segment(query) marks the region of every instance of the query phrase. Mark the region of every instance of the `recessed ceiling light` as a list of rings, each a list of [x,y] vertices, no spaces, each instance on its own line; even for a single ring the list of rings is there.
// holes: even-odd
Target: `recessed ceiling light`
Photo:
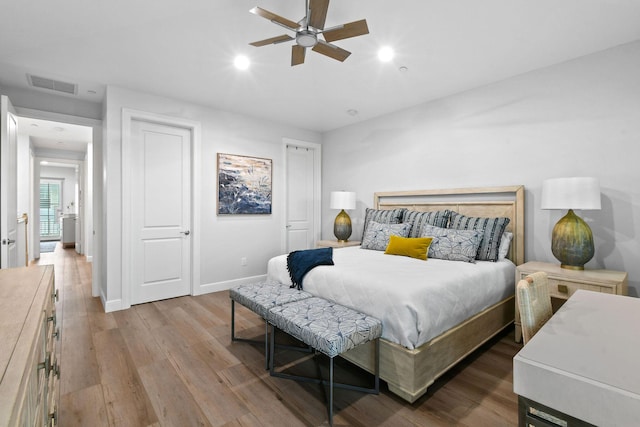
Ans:
[[[65,128],[61,127],[57,126],[59,127],[55,127],[52,129],[58,132],[62,132],[65,130],[63,129]]]
[[[349,109],[348,111],[347,109],[347,114],[351,115],[349,116],[355,116],[359,114],[358,110],[354,109]]]
[[[250,62],[248,58],[246,56],[242,55],[238,55],[234,60],[234,64],[237,69],[241,70],[245,70],[249,68]]]
[[[385,47],[380,48],[378,52],[378,57],[380,61],[384,62],[388,62],[392,60],[394,56],[394,52],[392,48],[387,46],[383,46]]]
[[[36,127],[37,129],[38,125],[39,124],[33,123],[32,122],[30,126],[32,127]]]
[[[44,160],[39,163],[42,165],[46,165],[50,162],[47,161],[44,161]]]
[[[405,73],[408,72],[408,67],[404,66],[400,66],[399,69],[399,70],[401,73]]]

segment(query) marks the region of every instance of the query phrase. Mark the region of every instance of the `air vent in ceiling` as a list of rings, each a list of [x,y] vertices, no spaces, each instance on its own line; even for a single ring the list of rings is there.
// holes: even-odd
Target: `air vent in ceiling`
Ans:
[[[74,95],[77,94],[77,84],[70,83],[52,79],[44,77],[27,74],[27,78],[30,85],[37,88],[47,89]]]

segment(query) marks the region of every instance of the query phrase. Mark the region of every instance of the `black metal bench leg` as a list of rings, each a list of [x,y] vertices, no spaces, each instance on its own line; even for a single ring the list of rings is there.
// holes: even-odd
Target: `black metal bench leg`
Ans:
[[[274,375],[274,365],[275,353],[274,355],[275,347],[275,326],[271,325],[270,342],[270,348],[269,350],[271,355],[273,356],[269,358],[269,367],[270,375]]]
[[[267,322],[265,318],[265,344],[264,348],[265,354],[265,370],[269,370],[269,363],[270,355],[268,345],[269,340],[268,325],[268,320]]]
[[[236,337],[235,332],[235,301],[231,298],[231,338],[232,342],[237,342],[237,341],[253,343],[260,343],[260,341],[249,339],[244,338]],[[269,362],[268,343],[268,323],[265,319],[265,337],[264,341],[265,357],[265,370],[269,369],[268,360]]]
[[[331,427],[333,424],[334,402],[334,387],[350,390],[358,391],[371,394],[379,394],[379,339],[375,339],[375,359],[374,382],[373,388],[368,388],[347,384],[339,383],[335,383],[334,378],[334,361],[335,357],[329,357],[329,377],[328,381],[321,378],[315,378],[289,374],[275,370],[275,335],[276,327],[272,324],[268,324],[271,326],[269,332],[270,340],[269,355],[270,353],[269,364],[269,371],[271,376],[293,380],[310,383],[319,384],[329,388],[328,397],[325,393],[329,423]]]
[[[232,341],[236,341],[235,334],[235,302],[232,298],[231,301],[231,337]]]
[[[334,370],[334,358],[332,357],[330,358],[329,389],[329,401],[328,405],[329,415],[329,425],[333,427],[333,392]]]

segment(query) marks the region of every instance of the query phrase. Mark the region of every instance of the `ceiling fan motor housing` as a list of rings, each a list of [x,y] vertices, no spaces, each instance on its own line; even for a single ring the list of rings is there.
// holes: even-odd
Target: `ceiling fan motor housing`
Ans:
[[[305,30],[301,30],[296,33],[296,43],[301,46],[307,48],[314,47],[317,43],[317,35],[313,31]]]

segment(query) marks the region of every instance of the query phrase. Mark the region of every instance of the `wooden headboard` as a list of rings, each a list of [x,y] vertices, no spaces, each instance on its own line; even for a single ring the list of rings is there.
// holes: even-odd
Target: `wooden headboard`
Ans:
[[[385,209],[404,208],[417,211],[433,211],[449,209],[467,216],[490,217],[508,217],[511,221],[505,230],[513,232],[513,238],[508,257],[512,261],[517,265],[524,263],[524,185],[513,186],[427,190],[384,192],[374,193],[374,208],[379,209]]]

